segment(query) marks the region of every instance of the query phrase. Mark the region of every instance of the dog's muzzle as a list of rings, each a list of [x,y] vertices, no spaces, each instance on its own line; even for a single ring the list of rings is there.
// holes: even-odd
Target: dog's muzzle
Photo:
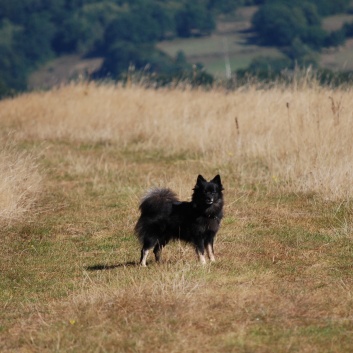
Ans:
[[[210,205],[213,204],[214,200],[214,199],[210,197],[211,198],[207,198],[206,200],[206,204]]]

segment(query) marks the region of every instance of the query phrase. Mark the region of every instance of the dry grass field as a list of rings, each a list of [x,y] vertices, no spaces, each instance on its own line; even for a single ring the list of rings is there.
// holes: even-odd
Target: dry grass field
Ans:
[[[352,210],[353,182],[352,159],[353,104],[352,89],[326,89],[309,80],[288,87],[276,86],[266,89],[253,85],[230,92],[215,88],[209,91],[184,88],[154,90],[132,85],[126,87],[80,83],[0,101],[0,211],[1,233],[0,240],[0,352],[285,352],[352,352],[353,314],[353,217]],[[138,203],[145,190],[152,186],[169,186],[183,199],[188,199],[199,173],[209,179],[220,172],[225,189],[225,217],[215,245],[217,263],[200,266],[190,246],[178,242],[166,247],[163,262],[157,266],[150,256],[147,268],[138,267],[139,245],[132,231],[138,216]]]

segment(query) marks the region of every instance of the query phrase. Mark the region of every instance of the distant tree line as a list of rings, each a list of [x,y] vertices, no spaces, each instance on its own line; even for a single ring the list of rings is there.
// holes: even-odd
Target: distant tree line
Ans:
[[[290,46],[296,38],[300,40],[314,50],[318,50],[324,47],[333,46],[338,44],[342,44],[347,34],[343,28],[337,31],[328,32],[321,28],[322,17],[347,11],[351,1],[347,0],[339,0],[335,1],[323,0],[314,1],[308,0],[271,0],[264,3],[255,14],[252,20],[253,29],[256,31],[258,40],[261,44],[270,45],[279,47]]]
[[[260,44],[280,47],[285,55],[285,59],[269,61],[265,58],[255,60],[248,70],[257,70],[267,64],[275,68],[298,64],[303,65],[317,62],[317,53],[324,47],[342,44],[346,38],[353,36],[353,23],[344,25],[340,30],[327,33],[321,26],[322,17],[336,13],[349,11],[349,0],[190,0],[0,0],[0,97],[19,91],[26,90],[28,74],[47,61],[61,55],[74,53],[84,56],[100,56],[104,58],[103,66],[92,77],[97,78],[124,79],[130,69],[145,72],[162,84],[175,80],[192,79],[195,83],[206,84],[212,83],[212,77],[202,70],[202,65],[192,67],[181,52],[172,58],[158,50],[156,46],[157,41],[179,37],[202,36],[209,35],[215,28],[217,15],[234,11],[238,6],[255,5],[260,6],[252,21],[255,40]]]
[[[260,77],[272,77],[278,73],[285,69],[293,69],[296,67],[318,66],[318,60],[320,51],[324,48],[338,46],[344,44],[346,39],[353,36],[353,23],[345,23],[340,29],[333,31],[327,31],[322,28],[322,21],[323,17],[339,13],[352,12],[351,4],[350,0],[269,0],[261,2],[262,4],[252,18],[252,28],[255,34],[252,40],[261,45],[278,47],[284,53],[284,58],[280,59],[266,58],[257,58],[250,64],[246,74],[252,73]],[[238,74],[245,75],[244,70],[239,70]],[[340,75],[341,79],[347,75]],[[324,76],[328,77],[327,71]]]
[[[157,41],[178,36],[185,37],[210,34],[215,29],[215,18],[219,13],[233,11],[237,6],[245,4],[246,0],[197,0],[193,1],[183,0],[28,0],[0,0],[0,96],[16,91],[26,89],[28,74],[48,60],[64,54],[77,53],[88,56],[101,56],[105,58],[103,66],[96,76],[109,75],[113,78],[119,78],[132,65],[139,69],[149,69],[167,75],[169,71],[174,75],[192,71],[191,66],[186,63],[185,57],[170,58],[158,51],[154,45]]]

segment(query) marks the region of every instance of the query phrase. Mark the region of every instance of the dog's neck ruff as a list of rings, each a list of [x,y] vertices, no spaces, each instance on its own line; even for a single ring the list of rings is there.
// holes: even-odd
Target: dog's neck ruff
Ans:
[[[207,218],[210,219],[214,219],[216,221],[220,221],[221,219],[217,216],[212,215],[208,215]]]
[[[201,215],[206,218],[209,219],[213,219],[219,221],[221,220],[221,216],[220,218],[219,214],[222,210],[222,205],[219,205],[220,201],[216,202],[211,204],[212,205],[207,205],[206,209],[199,215]],[[193,208],[197,210],[198,206],[195,201],[194,203],[193,201]]]
[[[218,216],[214,215],[209,215],[206,217],[212,219],[216,220],[220,220],[220,218]]]

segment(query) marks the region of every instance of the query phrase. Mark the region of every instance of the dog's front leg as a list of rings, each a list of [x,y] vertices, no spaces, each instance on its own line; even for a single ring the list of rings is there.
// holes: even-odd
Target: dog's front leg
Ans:
[[[206,264],[206,260],[204,254],[204,241],[202,240],[197,243],[199,244],[196,244],[196,252],[202,265]]]
[[[208,256],[211,262],[215,262],[215,258],[214,253],[213,244],[211,243],[207,243],[206,248]]]

